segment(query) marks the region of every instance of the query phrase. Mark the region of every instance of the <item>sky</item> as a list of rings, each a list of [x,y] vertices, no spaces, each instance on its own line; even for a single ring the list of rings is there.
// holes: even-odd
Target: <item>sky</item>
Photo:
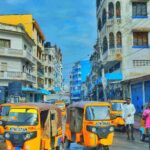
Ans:
[[[53,45],[55,44],[61,48],[63,56],[63,75],[65,80],[68,81],[68,76],[72,66],[74,62],[85,59],[88,59],[93,50],[93,46],[96,41],[96,7],[95,0],[0,0],[0,14],[22,14],[31,13],[35,19],[36,19],[45,35],[47,41],[50,41]]]

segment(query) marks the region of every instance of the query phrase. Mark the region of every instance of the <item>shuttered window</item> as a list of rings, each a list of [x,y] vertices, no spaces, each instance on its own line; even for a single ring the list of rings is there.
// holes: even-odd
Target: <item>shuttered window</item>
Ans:
[[[0,39],[0,47],[3,48],[10,48],[10,40],[2,39]]]

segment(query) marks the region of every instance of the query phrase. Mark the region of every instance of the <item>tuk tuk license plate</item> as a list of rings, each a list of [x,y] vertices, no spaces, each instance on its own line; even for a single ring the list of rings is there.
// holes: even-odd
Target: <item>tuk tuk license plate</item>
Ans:
[[[19,147],[15,147],[15,150],[21,150],[21,148]]]

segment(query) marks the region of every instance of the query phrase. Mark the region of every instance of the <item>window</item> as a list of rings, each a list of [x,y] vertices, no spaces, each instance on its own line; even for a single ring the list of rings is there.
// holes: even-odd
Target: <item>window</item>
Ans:
[[[120,2],[117,2],[116,5],[116,16],[117,18],[121,18],[121,9]]]
[[[113,18],[114,16],[114,5],[111,1],[109,4],[109,9],[108,7],[109,11],[109,18]]]
[[[97,8],[98,10],[101,0],[97,0],[96,3]]]
[[[150,60],[133,60],[133,65],[134,67],[143,66],[150,66]]]
[[[24,50],[28,49],[27,48],[27,45],[24,45]]]
[[[98,24],[98,29],[100,32],[102,27],[101,20],[101,19],[99,19]]]
[[[7,63],[3,62],[1,62],[1,71],[7,71]]]
[[[139,18],[147,17],[147,3],[145,2],[133,2],[132,4],[132,8],[133,18],[135,17],[136,18],[140,17]]]
[[[108,46],[107,39],[108,38],[104,37],[103,42],[103,54],[108,50]]]
[[[147,47],[148,47],[148,32],[134,32],[133,35],[133,43],[134,47],[136,46],[140,47],[138,46]]]
[[[116,34],[117,40],[116,38],[117,42],[117,48],[123,47],[122,46],[122,36],[121,32],[117,32],[117,36]]]
[[[106,10],[104,8],[102,16],[102,25],[104,26],[106,22]]]
[[[2,39],[0,39],[0,47],[3,48],[10,48],[10,40]]]
[[[114,48],[115,47],[114,34],[111,32],[109,35],[109,48]]]

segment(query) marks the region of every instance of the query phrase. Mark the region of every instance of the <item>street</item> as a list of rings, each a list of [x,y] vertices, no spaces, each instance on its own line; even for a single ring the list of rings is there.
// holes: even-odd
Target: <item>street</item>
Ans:
[[[135,136],[135,141],[127,141],[126,139],[126,135],[121,133],[115,133],[115,138],[113,144],[110,148],[110,150],[148,150],[148,143],[144,142],[141,142],[139,139],[139,135],[136,131]],[[86,150],[88,149],[84,147],[76,144],[74,143],[72,143],[71,146],[70,150]],[[4,150],[4,144],[1,144],[0,142],[0,150]]]
[[[136,131],[135,136],[135,141],[131,142],[133,141],[127,141],[126,139],[126,135],[121,133],[115,133],[115,136],[114,143],[110,148],[110,150],[148,150],[148,143],[144,142],[141,142],[139,139],[139,135]],[[71,143],[71,149],[69,150],[87,150],[86,148],[82,147],[79,145],[77,145],[73,143],[72,145]]]

